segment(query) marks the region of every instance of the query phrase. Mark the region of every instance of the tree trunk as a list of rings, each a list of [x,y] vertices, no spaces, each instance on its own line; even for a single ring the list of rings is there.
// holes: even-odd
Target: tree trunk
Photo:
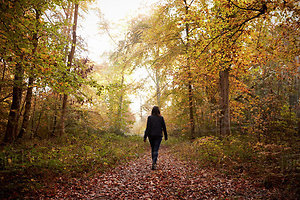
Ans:
[[[191,131],[190,129],[191,139],[195,139],[195,128],[194,117],[194,113],[193,96],[193,91],[191,81],[189,81],[188,84],[188,91],[189,107],[189,113],[190,121],[190,125]],[[191,76],[189,72],[189,80]]]
[[[143,110],[142,99],[140,95],[139,94],[140,104],[140,121],[142,121],[143,115]]]
[[[299,65],[300,63],[300,58],[298,55],[296,58],[296,63],[299,67],[298,67],[297,71],[298,71],[296,79],[296,85],[297,99],[299,99],[300,98],[300,65]],[[294,107],[296,107],[296,113],[298,124],[298,134],[300,134],[300,103],[298,100],[298,104]]]
[[[22,126],[20,132],[18,136],[18,138],[22,138],[25,133],[26,135],[28,125],[30,120],[30,113],[32,101],[32,98],[33,84],[35,80],[35,78],[33,74],[31,74],[31,76],[29,78],[27,92],[25,100],[26,105],[25,106],[25,110],[23,118]],[[41,15],[40,10],[36,9],[35,8],[36,16],[36,30],[33,36],[33,47],[32,54],[34,58],[35,56],[35,54],[37,50],[38,44],[38,33],[39,25],[40,13]],[[35,63],[33,67],[35,68]]]
[[[71,41],[71,34],[70,36],[71,31],[71,27],[70,25],[72,21],[73,13],[73,8],[74,6],[72,2],[68,1],[68,4],[65,12],[66,14],[66,20],[67,28],[66,26],[63,32],[63,34],[67,36],[67,40],[70,41]],[[70,54],[69,49],[69,44],[66,44],[65,49],[64,47],[65,54],[64,61],[66,62],[68,58],[69,52]]]
[[[297,110],[296,109],[298,121],[298,134],[300,134],[300,103],[298,103]]]
[[[190,62],[189,49],[189,34],[190,30],[189,25],[186,21],[185,25],[186,39],[186,65],[188,77],[188,91],[189,109],[189,115],[190,133],[190,137],[191,139],[195,139],[195,129],[194,112],[193,97],[192,78]],[[189,13],[189,6],[186,0],[184,0],[186,12],[186,15],[190,14]]]
[[[78,3],[75,4],[74,19],[73,24],[72,39],[72,43],[71,50],[68,56],[68,69],[70,69],[72,67],[73,59],[75,53],[76,41],[76,31],[77,27],[78,11]],[[62,136],[65,134],[65,121],[67,109],[67,104],[68,94],[66,93],[64,93],[62,108],[61,116],[58,130],[59,131],[59,135]]]
[[[11,143],[16,139],[18,126],[18,116],[19,114],[22,97],[22,85],[24,72],[25,71],[20,60],[19,62],[16,66],[14,78],[13,94],[13,98],[9,114],[6,130],[4,140],[5,143]]]
[[[64,135],[65,133],[65,121],[67,109],[67,103],[68,95],[66,94],[63,95],[62,110],[60,120],[57,130],[59,134],[60,137]]]
[[[35,119],[34,121],[35,117],[36,107],[36,103],[37,99],[35,95],[34,102],[33,101],[34,104],[32,113],[31,122],[31,127],[30,134],[31,132],[30,138],[32,139],[33,138],[33,134],[32,134],[34,129],[34,125]]]
[[[55,132],[57,124],[57,114],[58,110],[57,108],[57,104],[58,103],[54,102],[54,112],[53,119],[53,123],[52,128],[53,126],[51,133],[50,132],[50,137],[54,137],[55,136]],[[58,94],[54,94],[55,99],[57,97],[58,99]]]
[[[6,63],[4,59],[3,61],[1,61],[3,64],[3,69],[1,81],[0,88],[0,93],[2,90],[2,85],[4,82],[5,75],[6,71]]]
[[[229,68],[227,68],[219,72],[220,90],[220,119],[219,117],[220,121],[219,125],[220,127],[220,135],[222,136],[229,135],[230,133],[230,122],[229,103]]]
[[[25,110],[23,118],[23,120],[20,132],[18,136],[18,138],[22,138],[27,131],[27,129],[30,119],[30,113],[32,98],[32,93],[33,87],[34,77],[30,77],[29,79],[27,93],[25,99]]]
[[[121,87],[120,95],[119,100],[119,105],[117,117],[118,117],[117,125],[116,130],[118,134],[122,132],[121,131],[122,120],[123,122],[122,117],[123,101],[123,96],[124,96],[123,92],[124,78],[124,69],[122,72]]]
[[[38,119],[36,127],[32,135],[34,135],[32,137],[38,136],[37,135],[40,125],[40,122],[43,114],[44,112],[44,106],[45,108],[44,104],[41,108]]]
[[[156,70],[155,73],[156,71],[155,77],[156,75],[155,79],[156,77],[156,91],[157,101],[157,105],[160,109],[161,105],[161,94],[160,83],[160,79],[158,71],[158,68],[154,69]]]

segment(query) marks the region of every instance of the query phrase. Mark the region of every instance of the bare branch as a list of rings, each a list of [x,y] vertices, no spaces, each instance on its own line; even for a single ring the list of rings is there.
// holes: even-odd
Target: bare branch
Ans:
[[[2,102],[7,99],[7,98],[12,97],[13,94],[11,93],[9,94],[1,99],[0,98],[0,102]]]
[[[194,0],[192,0],[189,5],[189,7],[193,4]]]
[[[228,0],[229,2],[230,3],[234,5],[236,7],[242,10],[246,10],[255,11],[261,12],[261,9],[247,8],[243,8],[234,3],[230,0]]]
[[[254,19],[259,17],[260,15],[264,14],[267,9],[266,5],[264,4],[260,10],[259,9],[259,13],[254,16],[247,19],[241,23],[237,25],[218,35],[213,38],[212,39],[204,48],[197,57],[196,59],[198,59],[202,53],[204,53],[210,44],[217,39],[230,32],[231,31],[235,30],[233,29],[238,29],[238,30],[234,32],[231,36],[232,37],[236,33],[241,30],[239,29],[246,24],[248,22]],[[200,40],[196,43],[196,45],[199,44]]]

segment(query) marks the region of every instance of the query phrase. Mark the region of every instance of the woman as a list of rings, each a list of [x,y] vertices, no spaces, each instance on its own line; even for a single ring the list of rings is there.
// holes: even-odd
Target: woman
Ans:
[[[146,138],[148,137],[151,145],[152,159],[152,170],[155,170],[156,168],[156,164],[158,156],[158,152],[160,144],[162,140],[163,135],[162,134],[162,130],[164,133],[164,137],[166,141],[168,139],[165,122],[163,117],[160,115],[160,111],[158,107],[156,106],[154,106],[151,113],[151,116],[148,116],[147,123],[147,125],[144,136],[144,142],[146,142]]]

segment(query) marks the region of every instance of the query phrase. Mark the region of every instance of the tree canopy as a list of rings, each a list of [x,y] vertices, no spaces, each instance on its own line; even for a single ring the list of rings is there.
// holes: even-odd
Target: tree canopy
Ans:
[[[147,118],[154,105],[159,106],[166,122],[168,131],[176,152],[190,159],[199,161],[204,165],[214,165],[220,167],[232,166],[239,170],[251,171],[252,167],[261,174],[267,173],[283,175],[279,180],[289,180],[299,167],[300,101],[300,77],[299,2],[293,0],[165,0],[152,5],[148,12],[129,19],[124,26],[127,30],[119,34],[118,40],[110,31],[110,22],[101,17],[98,29],[114,40],[115,48],[104,54],[102,63],[97,63],[90,57],[86,43],[78,30],[84,26],[83,16],[93,10],[94,0],[0,0],[0,169],[32,169],[28,166],[44,166],[54,169],[87,170],[96,163],[103,169],[108,165],[136,157],[143,147],[138,137],[129,137],[129,135],[143,135]],[[287,176],[285,163],[294,163]]]

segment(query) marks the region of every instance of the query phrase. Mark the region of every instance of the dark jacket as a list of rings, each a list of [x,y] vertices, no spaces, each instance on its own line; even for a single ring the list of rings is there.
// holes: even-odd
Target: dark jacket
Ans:
[[[158,137],[162,137],[162,130],[164,133],[165,140],[167,140],[168,139],[166,127],[164,119],[162,116],[150,115],[152,116],[148,116],[147,123],[147,125],[144,136],[144,140],[146,140],[147,137],[151,138]]]

